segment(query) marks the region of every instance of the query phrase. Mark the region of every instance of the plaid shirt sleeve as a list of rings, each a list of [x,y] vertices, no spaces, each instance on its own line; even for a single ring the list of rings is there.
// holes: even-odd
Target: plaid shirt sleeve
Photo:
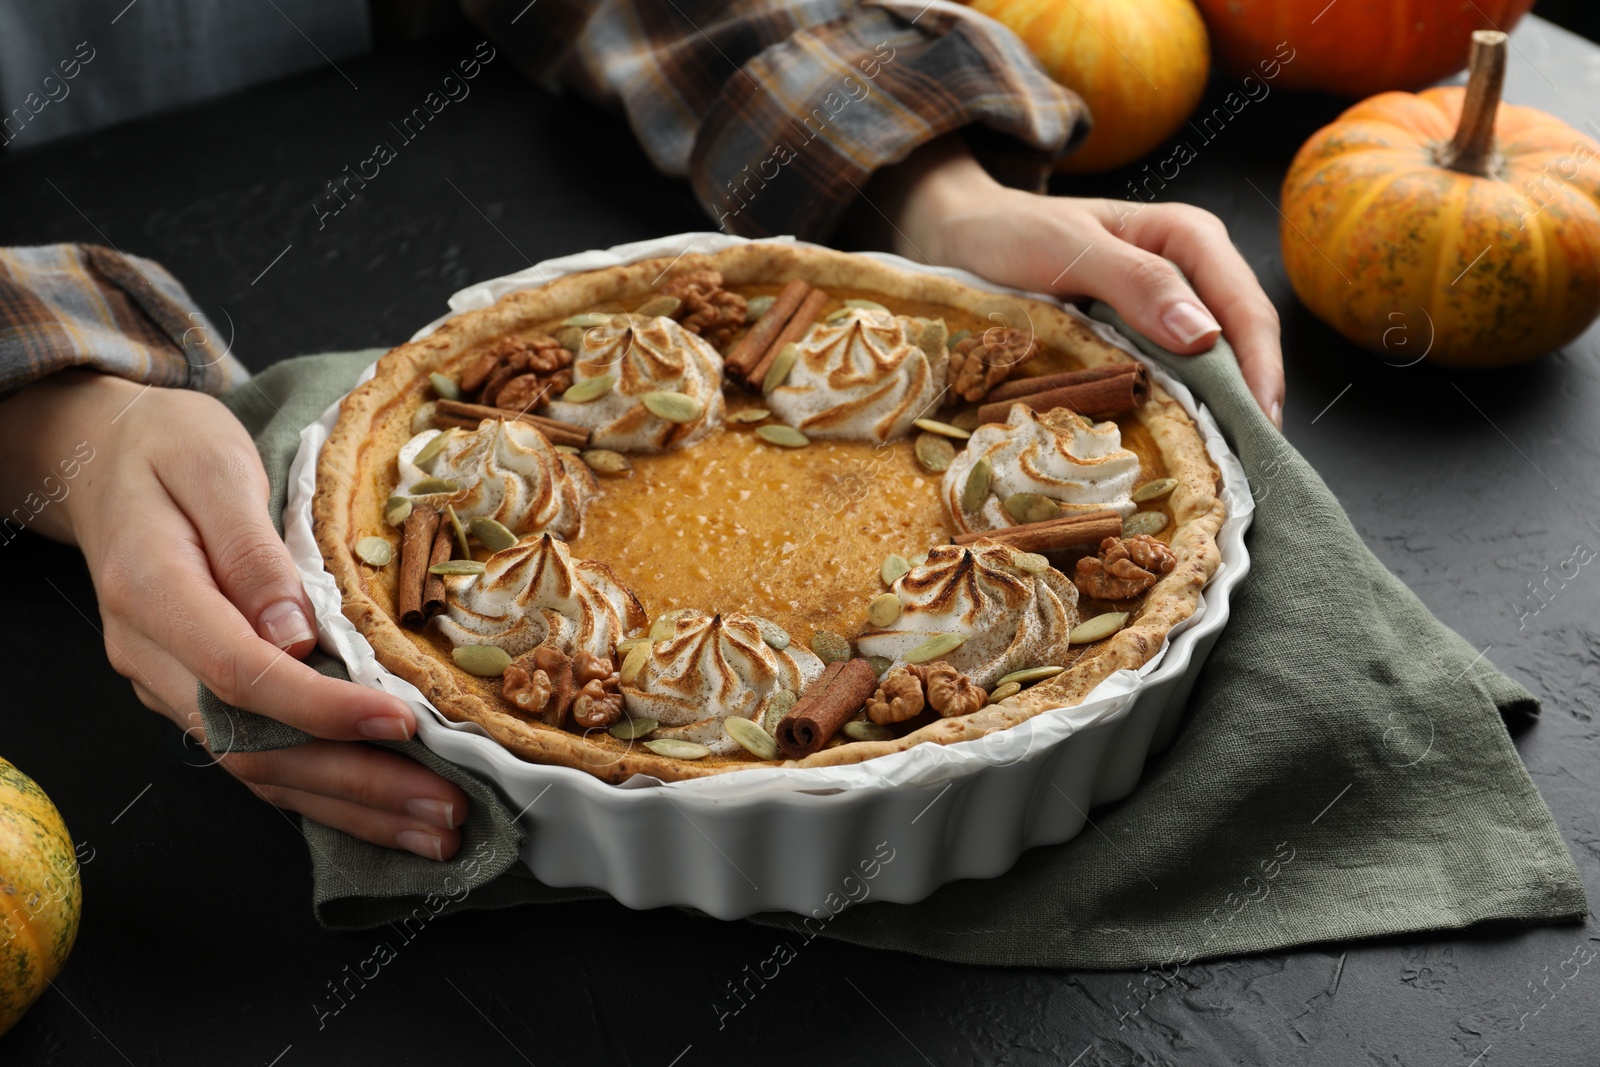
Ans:
[[[702,205],[724,230],[748,236],[788,234],[819,241],[829,237],[874,172],[943,134],[959,130],[993,175],[1008,185],[1041,190],[1052,161],[1086,137],[1090,119],[1080,99],[1048,77],[1017,37],[997,22],[947,0],[585,0],[462,0],[469,13],[527,73],[553,87],[563,83],[622,110],[654,163],[665,173],[688,177]]]
[[[180,284],[157,263],[94,245],[62,244],[49,246],[0,248],[0,397],[51,373],[79,366],[153,384],[221,393],[249,376],[237,359],[213,342],[215,331]]]

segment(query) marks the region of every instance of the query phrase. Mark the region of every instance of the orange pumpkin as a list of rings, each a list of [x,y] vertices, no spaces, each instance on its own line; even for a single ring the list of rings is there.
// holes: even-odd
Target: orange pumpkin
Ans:
[[[1216,50],[1218,67],[1236,79],[1255,72],[1256,65],[1273,57],[1280,44],[1288,43],[1295,58],[1284,64],[1278,87],[1360,97],[1387,90],[1420,88],[1461,70],[1466,58],[1465,42],[1471,32],[1482,29],[1510,30],[1532,6],[1533,0],[1339,0],[1331,4],[1326,0],[1199,0]]]
[[[81,888],[74,846],[57,809],[38,784],[0,757],[0,1034],[11,1027],[60,971],[75,941],[81,909]]]
[[[1040,61],[1052,78],[1081,95],[1095,120],[1092,131],[1082,145],[1057,166],[1064,172],[1085,173],[1112,169],[1138,159],[1170,137],[1194,109],[1204,91],[1209,73],[1210,55],[1205,25],[1191,0],[1041,0],[972,0],[970,6],[1012,29]]]
[[[1575,340],[1600,312],[1600,145],[1545,112],[1498,103],[1505,64],[1505,34],[1483,30],[1473,35],[1473,67],[1469,87],[1382,94],[1354,106],[1307,141],[1294,159],[1283,185],[1281,243],[1286,271],[1300,299],[1313,313],[1357,344],[1407,357],[1421,355],[1445,365],[1486,367],[1526,362]]]

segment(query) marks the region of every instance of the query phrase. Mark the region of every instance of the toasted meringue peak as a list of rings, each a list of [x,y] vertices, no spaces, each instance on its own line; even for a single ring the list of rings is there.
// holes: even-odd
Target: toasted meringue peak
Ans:
[[[548,535],[524,538],[518,545],[489,556],[484,574],[446,576],[446,610],[433,621],[453,645],[494,644],[516,658],[537,645],[550,643],[569,656],[580,649],[598,656],[611,657],[616,643],[643,627],[649,620],[633,593],[601,561],[572,559],[567,544]]]
[[[904,605],[901,616],[891,629],[864,631],[855,644],[861,656],[884,656],[900,666],[906,653],[937,634],[960,634],[965,642],[941,658],[985,688],[1007,673],[1023,668],[1056,664],[1068,649],[1070,632],[1078,623],[1078,592],[1069,577],[1049,567],[1039,574],[1020,565],[1024,553],[993,541],[981,540],[970,546],[943,545],[933,550],[924,564],[913,568],[890,587]]]
[[[871,308],[853,308],[835,321],[815,323],[797,344],[798,357],[784,384],[770,393],[767,405],[785,422],[812,437],[888,441],[906,434],[915,419],[934,413],[945,386],[948,353],[942,342],[929,344],[930,352],[917,345],[928,329],[915,319]]]
[[[941,493],[957,533],[998,529],[1018,524],[1004,509],[1003,502],[1015,493],[1037,493],[1059,502],[1063,515],[1112,509],[1126,517],[1138,509],[1129,496],[1141,473],[1138,456],[1122,446],[1120,430],[1115,422],[1090,423],[1067,409],[1056,409],[1040,415],[1022,403],[1011,406],[1007,423],[981,425],[945,472]],[[986,456],[992,466],[991,491],[977,512],[967,512],[960,503],[973,465]]]
[[[692,609],[678,614],[673,635],[655,643],[648,661],[633,683],[621,686],[629,716],[654,718],[662,724],[652,735],[702,743],[718,754],[730,754],[742,750],[722,729],[722,720],[734,715],[761,723],[775,694],[786,689],[797,694],[824,671],[820,658],[796,642],[779,652],[764,642],[756,620],[741,614],[712,614]]]
[[[627,452],[660,452],[682,447],[703,439],[721,423],[724,407],[721,391],[723,359],[711,345],[670,318],[618,314],[585,332],[580,357],[574,365],[574,384],[608,374],[615,376],[617,384],[600,399],[580,404],[557,400],[547,406],[550,417],[591,429],[591,447]],[[683,423],[667,421],[644,407],[640,396],[654,392],[675,392],[691,397],[702,406],[698,417]]]
[[[426,472],[416,466],[413,459],[442,431],[428,430],[413,436],[399,451],[398,463],[400,478],[396,493],[409,496],[417,483],[430,476],[448,479],[463,487],[456,493],[436,495],[440,503],[450,503],[463,520],[481,516],[492,517],[517,534],[549,532],[566,539],[575,535],[580,527],[583,508],[598,490],[593,474],[579,458],[557,452],[542,433],[530,425],[514,421],[485,421],[475,431],[456,430]]]

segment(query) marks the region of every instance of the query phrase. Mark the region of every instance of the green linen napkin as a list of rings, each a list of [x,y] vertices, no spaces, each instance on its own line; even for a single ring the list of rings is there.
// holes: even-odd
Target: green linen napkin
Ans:
[[[1256,502],[1249,577],[1232,593],[1231,617],[1194,686],[1184,726],[1169,752],[1152,760],[1132,797],[1091,814],[1092,826],[1066,844],[1030,850],[1001,878],[950,884],[919,905],[866,902],[830,918],[823,908],[804,926],[796,916],[769,914],[751,920],[779,928],[791,944],[819,936],[976,964],[1095,968],[1176,967],[1190,960],[1351,938],[1455,928],[1490,919],[1545,921],[1581,918],[1588,908],[1576,870],[1506,731],[1501,715],[1537,716],[1538,702],[1441,623],[1366,548],[1322,480],[1257,410],[1225,342],[1201,357],[1175,357],[1138,336],[1108,308],[1096,306],[1095,315],[1111,323],[1188,385],[1215,416],[1250,476]],[[474,799],[460,856],[446,865],[371,846],[304,819],[313,868],[315,914],[330,928],[366,928],[416,913],[594,898],[597,891],[545,888],[515,860],[524,835],[490,786],[412,743],[393,746],[461,784]],[[303,358],[275,366],[226,399],[256,437],[272,481],[277,516],[299,430],[349,387],[375,351]],[[201,693],[208,737],[246,749],[293,745],[305,736]],[[317,669],[338,675],[341,666],[315,652]]]

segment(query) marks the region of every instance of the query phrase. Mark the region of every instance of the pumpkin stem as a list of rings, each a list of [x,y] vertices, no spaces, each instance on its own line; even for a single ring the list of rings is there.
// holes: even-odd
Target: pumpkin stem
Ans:
[[[1467,85],[1458,127],[1454,139],[1439,152],[1439,162],[1447,168],[1481,177],[1489,176],[1498,164],[1494,133],[1498,109],[1501,99],[1507,59],[1507,35],[1501,31],[1482,30],[1473,32]]]

